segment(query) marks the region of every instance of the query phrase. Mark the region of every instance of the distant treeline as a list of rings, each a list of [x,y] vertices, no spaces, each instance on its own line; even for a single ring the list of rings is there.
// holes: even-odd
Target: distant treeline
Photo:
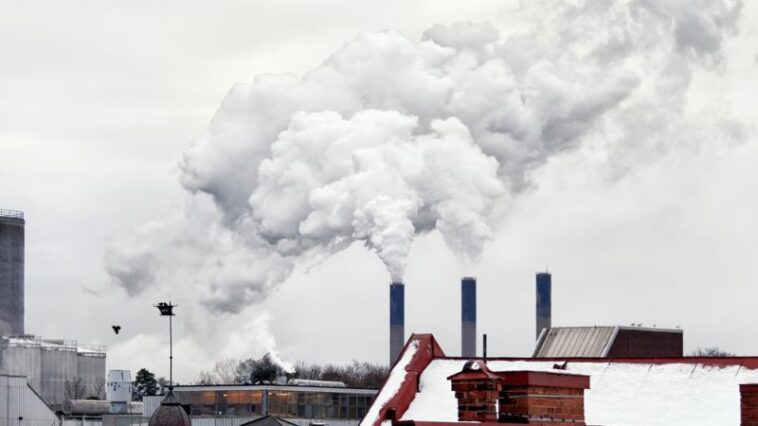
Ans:
[[[216,362],[211,371],[201,372],[194,384],[252,384],[275,383],[279,378],[333,381],[339,381],[350,387],[378,388],[383,382],[389,370],[386,366],[356,361],[349,365],[340,365],[328,364],[324,365],[312,364],[302,362],[295,365],[295,372],[289,373],[275,363],[270,355],[266,354],[259,359],[250,359],[244,360],[226,359]]]

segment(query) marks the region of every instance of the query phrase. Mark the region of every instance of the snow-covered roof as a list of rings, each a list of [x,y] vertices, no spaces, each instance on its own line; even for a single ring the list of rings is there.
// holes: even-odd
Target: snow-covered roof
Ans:
[[[740,399],[739,384],[758,383],[758,357],[742,357],[710,359],[682,358],[621,359],[585,358],[559,360],[529,359],[502,359],[486,360],[490,371],[512,371],[519,370],[561,372],[590,376],[590,388],[585,393],[585,418],[587,424],[604,425],[724,425],[740,423]],[[458,422],[457,401],[448,377],[461,371],[468,359],[445,357],[440,349],[433,349],[434,356],[420,364],[416,354],[425,350],[422,337],[436,344],[430,335],[413,335],[406,346],[410,351],[404,352],[361,425],[370,426],[388,420],[380,415],[383,406],[397,399],[397,395],[404,393],[412,395],[407,405],[395,404],[395,419],[401,421],[428,422]],[[406,384],[412,391],[397,386],[398,377],[407,377],[409,366],[418,370],[417,381]]]
[[[587,424],[610,425],[693,425],[740,424],[740,397],[738,385],[742,383],[758,383],[758,371],[736,366],[720,367],[681,363],[667,364],[608,362],[568,362],[565,372],[590,376],[590,389],[585,392],[585,418]],[[437,359],[431,362],[420,376],[419,391],[400,420],[452,422],[457,421],[457,402],[447,377],[462,370],[465,360]],[[486,364],[493,371],[529,370],[534,371],[554,371],[555,361],[491,361]]]
[[[389,402],[392,397],[398,393],[406,377],[406,369],[416,353],[419,347],[419,341],[410,340],[403,351],[399,359],[396,363],[372,404],[364,419],[369,419],[378,418],[380,410]],[[360,426],[368,426],[371,424],[364,424],[362,421]]]

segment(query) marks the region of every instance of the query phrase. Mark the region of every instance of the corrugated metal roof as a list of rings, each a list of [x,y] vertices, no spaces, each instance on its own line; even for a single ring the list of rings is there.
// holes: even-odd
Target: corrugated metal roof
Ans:
[[[618,330],[618,327],[558,327],[548,329],[541,337],[534,354],[535,358],[592,357],[600,357],[605,356]]]

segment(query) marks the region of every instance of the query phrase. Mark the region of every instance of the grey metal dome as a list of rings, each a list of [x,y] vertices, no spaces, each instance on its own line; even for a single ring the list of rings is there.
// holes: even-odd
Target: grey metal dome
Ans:
[[[187,414],[171,390],[170,390],[159,407],[150,418],[148,426],[191,426],[191,422]]]

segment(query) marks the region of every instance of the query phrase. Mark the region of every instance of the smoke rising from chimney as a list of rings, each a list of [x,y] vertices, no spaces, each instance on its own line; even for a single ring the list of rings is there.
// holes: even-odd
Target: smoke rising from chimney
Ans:
[[[640,1],[571,5],[529,1],[521,11],[526,30],[499,31],[490,24],[460,23],[429,28],[418,43],[392,31],[361,34],[300,79],[290,75],[263,75],[232,87],[207,129],[185,152],[181,164],[181,183],[188,192],[186,207],[176,217],[137,229],[131,237],[111,243],[105,256],[106,270],[130,295],[139,294],[145,287],[183,281],[196,290],[198,300],[215,312],[236,312],[265,297],[287,278],[302,257],[333,254],[355,243],[364,244],[384,262],[393,281],[402,281],[409,249],[416,235],[437,230],[454,253],[467,261],[476,261],[507,203],[530,184],[528,173],[562,152],[596,139],[605,139],[610,162],[621,172],[644,152],[679,143],[689,124],[682,115],[693,67],[719,71],[722,40],[735,30],[741,2]]]

